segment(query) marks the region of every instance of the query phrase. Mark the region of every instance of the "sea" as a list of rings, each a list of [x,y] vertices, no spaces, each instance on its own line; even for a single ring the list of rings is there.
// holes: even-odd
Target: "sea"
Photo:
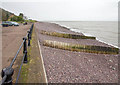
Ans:
[[[81,31],[84,35],[89,36],[95,36],[97,39],[98,40],[101,42],[103,42],[109,45],[111,45],[115,47],[120,48],[119,45],[120,47],[120,43],[118,43],[118,34],[120,34],[118,31],[118,22],[116,21],[54,21],[56,22],[52,22],[50,23],[55,23],[60,25],[66,27],[72,31],[81,33]]]

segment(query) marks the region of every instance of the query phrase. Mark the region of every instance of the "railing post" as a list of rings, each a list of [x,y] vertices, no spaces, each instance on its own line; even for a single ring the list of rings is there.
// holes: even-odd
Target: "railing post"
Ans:
[[[32,37],[31,38],[32,35],[33,25],[33,23],[30,29],[30,41]]]
[[[27,43],[26,42],[27,38],[25,37],[23,38],[24,42],[23,52],[25,57],[24,58],[24,63],[27,63]]]
[[[28,31],[28,46],[30,46],[30,31]]]
[[[31,39],[31,31],[30,29],[29,36],[30,41]]]
[[[5,68],[4,68],[1,73],[1,77],[4,78],[6,75],[6,78],[2,85],[12,85],[12,76],[14,72],[13,68],[9,67]]]
[[[25,55],[24,59],[24,63],[27,63],[27,51],[25,51],[24,55],[25,53],[24,57]]]
[[[23,51],[24,54],[25,52],[26,50],[27,52],[27,47],[26,42],[27,38],[25,37],[23,38],[24,42]]]

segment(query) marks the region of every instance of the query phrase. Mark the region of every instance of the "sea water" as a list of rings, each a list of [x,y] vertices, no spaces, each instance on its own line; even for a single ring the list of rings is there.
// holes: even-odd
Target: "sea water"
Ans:
[[[76,32],[81,32],[88,36],[95,36],[97,39],[98,40],[100,41],[116,47],[120,47],[117,45],[119,44],[118,41],[118,22],[116,21],[57,21],[52,23],[56,23],[66,27],[68,27],[68,29],[69,29]]]

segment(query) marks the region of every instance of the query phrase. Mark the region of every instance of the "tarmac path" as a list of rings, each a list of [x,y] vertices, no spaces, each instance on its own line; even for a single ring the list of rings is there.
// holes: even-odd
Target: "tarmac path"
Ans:
[[[19,26],[15,26],[3,27],[2,30],[2,68],[9,66],[17,51],[23,40],[23,37],[27,34],[27,30],[29,29],[31,25],[21,25]]]

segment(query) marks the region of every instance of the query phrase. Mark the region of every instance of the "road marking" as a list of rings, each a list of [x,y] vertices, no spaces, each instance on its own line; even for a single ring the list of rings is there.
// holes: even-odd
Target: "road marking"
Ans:
[[[45,81],[47,85],[48,85],[47,76],[46,75],[46,71],[44,65],[44,63],[41,50],[40,44],[38,39],[38,43],[40,54],[42,62],[44,74],[45,76]]]

